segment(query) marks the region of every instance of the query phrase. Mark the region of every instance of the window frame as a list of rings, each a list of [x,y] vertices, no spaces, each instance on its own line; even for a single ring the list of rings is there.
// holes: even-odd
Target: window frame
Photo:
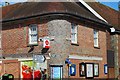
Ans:
[[[98,63],[94,63],[94,73],[94,77],[99,77],[99,64]],[[97,66],[97,72],[95,69],[96,67],[95,66]],[[98,74],[95,73],[98,72]]]
[[[83,63],[79,63],[79,73],[80,77],[85,77],[86,75],[86,64],[82,62]]]
[[[78,44],[78,40],[77,39],[78,39],[78,25],[75,24],[73,23],[71,24],[71,42],[72,44]],[[72,37],[74,36],[74,41],[72,40]],[[74,30],[72,30],[73,29],[72,27],[74,27]],[[73,31],[75,31],[73,32]],[[74,34],[74,35],[73,34]]]
[[[37,45],[38,43],[38,28],[37,24],[31,24],[30,26],[29,24],[28,31],[28,39],[29,37],[28,41],[29,45]],[[33,42],[31,41],[32,39],[31,35],[36,35],[37,39],[36,42]],[[31,29],[32,28],[36,28],[36,31],[32,33],[30,32],[32,32]],[[36,32],[36,33],[35,34],[35,32]]]
[[[99,30],[95,29],[94,28],[93,33],[94,45],[94,47],[98,48],[99,46]],[[95,33],[96,33],[96,34],[95,35]],[[96,44],[96,42],[97,42],[97,43]]]
[[[85,63],[86,73],[86,79],[93,79],[94,77],[94,63]],[[87,74],[89,70],[90,71],[90,69],[88,69],[88,66],[88,65],[92,65],[92,67],[90,67],[89,68],[91,68],[91,72],[92,74],[91,75]]]

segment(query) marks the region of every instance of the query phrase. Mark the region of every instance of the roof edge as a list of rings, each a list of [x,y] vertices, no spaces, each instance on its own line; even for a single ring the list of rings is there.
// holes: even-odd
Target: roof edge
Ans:
[[[92,13],[98,18],[102,20],[107,23],[109,23],[101,16],[91,7],[83,0],[77,0],[79,1]]]
[[[85,16],[72,13],[60,12],[50,12],[48,13],[38,14],[30,16],[20,17],[22,18],[16,18],[4,20],[0,20],[0,22],[4,23],[8,22],[13,21],[24,19],[36,17],[40,16],[44,16],[55,15],[63,15],[66,16],[64,15],[74,17],[81,19],[85,19],[88,20],[99,23],[100,24],[101,24],[111,27],[111,25],[107,23],[103,22],[102,21],[93,19],[89,17],[89,18]],[[107,28],[108,28],[108,27],[107,26]]]

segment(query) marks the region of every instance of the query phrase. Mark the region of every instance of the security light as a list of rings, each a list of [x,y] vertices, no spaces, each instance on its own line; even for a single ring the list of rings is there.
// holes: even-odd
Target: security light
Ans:
[[[111,27],[113,28],[110,28],[111,32],[115,32],[115,28]]]

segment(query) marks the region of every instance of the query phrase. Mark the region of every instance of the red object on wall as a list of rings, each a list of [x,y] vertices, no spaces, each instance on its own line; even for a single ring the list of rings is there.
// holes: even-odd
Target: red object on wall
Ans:
[[[50,41],[48,37],[46,38],[44,38],[43,44],[43,48],[50,48]]]
[[[34,76],[35,80],[40,80],[41,78],[41,73],[38,69],[37,71],[34,71]]]

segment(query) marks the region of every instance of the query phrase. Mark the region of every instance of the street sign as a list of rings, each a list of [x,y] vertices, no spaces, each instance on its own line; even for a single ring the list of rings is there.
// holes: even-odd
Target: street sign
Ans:
[[[41,63],[45,62],[46,59],[44,55],[36,54],[38,55],[34,55],[34,60],[37,62]]]

